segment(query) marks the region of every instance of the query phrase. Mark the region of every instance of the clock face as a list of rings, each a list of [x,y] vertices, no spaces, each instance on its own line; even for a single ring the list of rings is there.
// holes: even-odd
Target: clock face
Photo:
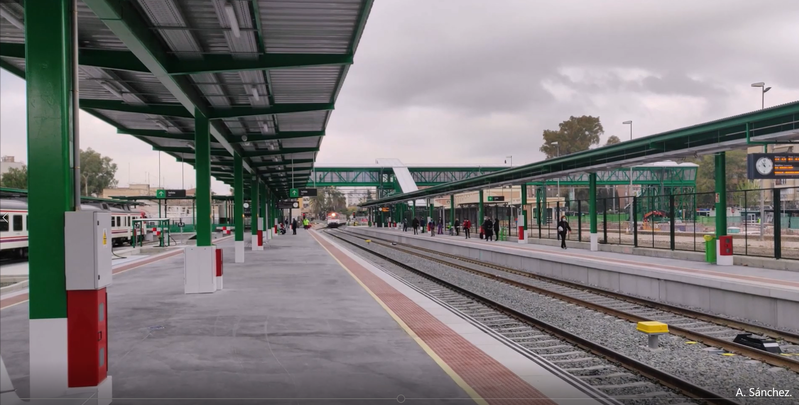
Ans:
[[[757,160],[755,165],[757,170],[760,174],[765,175],[770,174],[773,168],[773,163],[771,159],[764,157],[762,157]]]

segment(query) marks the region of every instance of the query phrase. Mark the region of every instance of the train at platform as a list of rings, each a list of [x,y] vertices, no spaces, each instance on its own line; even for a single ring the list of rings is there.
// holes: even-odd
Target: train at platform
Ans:
[[[328,213],[326,220],[326,226],[329,228],[336,228],[342,225],[342,218],[341,214],[334,212],[330,212],[332,213]],[[344,217],[344,224],[346,224],[346,217]]]
[[[28,204],[25,199],[3,198],[0,201],[0,255],[22,258],[27,258],[28,252],[29,230],[28,226],[29,222]],[[105,211],[111,213],[111,224],[112,246],[119,246],[132,241],[132,224],[134,219],[148,218],[143,211],[132,210],[130,206],[112,205],[105,203],[82,203],[80,209],[87,210]]]

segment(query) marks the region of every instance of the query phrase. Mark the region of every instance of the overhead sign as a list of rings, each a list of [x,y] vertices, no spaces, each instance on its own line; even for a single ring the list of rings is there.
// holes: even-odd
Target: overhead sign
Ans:
[[[317,196],[317,189],[299,189],[299,197],[310,197]]]
[[[491,202],[495,202],[504,201],[504,196],[488,196],[488,201]]]
[[[157,189],[159,190],[156,190],[156,198],[157,198],[161,199],[166,198],[166,190],[161,189]]]
[[[166,198],[185,198],[186,196],[186,190],[164,190],[166,194]]]
[[[794,154],[755,153],[747,155],[747,173],[749,179],[799,179],[799,154]]]
[[[299,207],[299,202],[296,200],[280,200],[282,201],[278,201],[278,208],[281,209],[298,209]]]
[[[298,198],[299,196],[299,189],[293,188],[290,189],[289,197],[294,198]]]
[[[390,212],[390,208],[386,207],[382,207],[381,210],[383,212]]]

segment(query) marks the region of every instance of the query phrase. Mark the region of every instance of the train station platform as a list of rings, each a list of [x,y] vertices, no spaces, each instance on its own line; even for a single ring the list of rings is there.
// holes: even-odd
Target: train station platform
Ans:
[[[251,403],[255,399],[269,399],[270,404],[301,404],[402,403],[408,400],[430,404],[485,403],[509,403],[507,398],[520,398],[531,404],[609,404],[613,402],[544,361],[525,356],[368,263],[316,231],[298,230],[298,234],[274,237],[262,251],[246,251],[245,263],[234,263],[234,242],[223,241],[224,289],[210,294],[183,294],[183,255],[168,257],[116,275],[108,291],[109,347],[109,373],[113,378],[113,404],[161,404],[190,403]],[[12,305],[0,310],[0,352],[19,396],[28,396],[28,305]]]
[[[799,273],[743,266],[721,266],[695,261],[635,256],[614,252],[575,250],[535,244],[521,244],[516,241],[483,241],[476,234],[472,239],[444,234],[432,236],[428,233],[413,235],[412,228],[405,232],[396,228],[348,227],[347,230],[421,247],[434,247],[445,253],[454,254],[561,279],[592,285],[627,294],[746,320],[760,322],[770,326],[799,330],[799,319],[795,314],[799,313]]]

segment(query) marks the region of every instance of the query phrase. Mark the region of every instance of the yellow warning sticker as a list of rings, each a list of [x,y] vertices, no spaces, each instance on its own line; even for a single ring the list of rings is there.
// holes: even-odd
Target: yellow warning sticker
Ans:
[[[104,246],[107,245],[107,233],[106,229],[103,229],[103,233],[102,242]]]

